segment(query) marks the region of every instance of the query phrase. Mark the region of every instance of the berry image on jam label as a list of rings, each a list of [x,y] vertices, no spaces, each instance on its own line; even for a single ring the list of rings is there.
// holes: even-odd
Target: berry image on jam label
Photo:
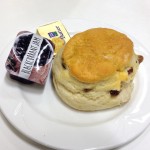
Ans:
[[[33,34],[32,38],[29,45],[25,55],[24,56],[24,57],[21,64],[20,69],[18,76],[22,77],[26,79],[28,79],[30,75],[35,62],[37,58],[38,54],[40,50],[41,45],[43,40],[43,38],[35,34]]]
[[[28,47],[30,43],[31,39],[33,35],[32,33],[26,32],[28,33],[21,34],[16,37],[15,42],[13,46],[13,52],[18,60],[21,62],[22,61],[27,49],[28,49]]]

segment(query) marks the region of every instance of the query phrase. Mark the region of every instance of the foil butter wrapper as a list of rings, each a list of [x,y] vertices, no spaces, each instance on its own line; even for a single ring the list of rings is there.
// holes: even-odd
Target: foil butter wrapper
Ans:
[[[8,57],[5,64],[7,70],[10,75],[10,77],[16,80],[20,81],[24,83],[36,83],[44,85],[46,81],[47,77],[52,66],[52,62],[54,51],[54,47],[53,43],[49,40],[38,35],[27,31],[22,31],[24,32],[19,32],[12,47]]]
[[[55,46],[54,55],[56,55],[58,51],[64,47],[66,43],[70,40],[70,36],[65,27],[62,23],[61,21],[57,21],[55,22],[54,22],[41,26],[37,28],[37,33],[41,36],[50,40],[54,43]]]

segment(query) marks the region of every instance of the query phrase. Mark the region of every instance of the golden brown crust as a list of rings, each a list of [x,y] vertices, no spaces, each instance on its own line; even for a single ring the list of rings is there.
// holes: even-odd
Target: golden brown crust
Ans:
[[[77,79],[82,82],[89,83],[93,83],[98,82],[107,78],[117,71],[120,71],[125,69],[129,64],[133,54],[133,44],[131,40],[125,35],[121,33],[111,29],[103,28],[94,28],[81,33],[77,34],[73,37],[70,40],[66,45],[63,52],[62,57],[63,60],[65,64],[68,68],[72,76],[73,76]]]

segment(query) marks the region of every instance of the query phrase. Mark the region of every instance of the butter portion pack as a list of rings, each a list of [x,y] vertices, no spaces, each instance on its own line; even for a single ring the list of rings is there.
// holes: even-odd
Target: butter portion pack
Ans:
[[[52,23],[41,26],[37,28],[37,33],[41,36],[50,40],[55,44],[55,54],[68,42],[70,38],[69,34],[65,28],[61,21],[55,21],[57,22],[52,22]]]

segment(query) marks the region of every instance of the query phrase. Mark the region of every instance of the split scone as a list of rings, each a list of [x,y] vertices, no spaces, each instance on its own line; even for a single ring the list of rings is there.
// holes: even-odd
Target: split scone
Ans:
[[[133,86],[133,80],[138,68],[140,63],[143,61],[143,57],[134,53],[132,41],[125,35],[112,29],[104,28],[94,28],[77,34],[71,38],[64,48],[63,50],[59,51],[54,60],[52,69],[53,73],[53,80],[55,88],[58,94],[63,101],[70,106],[78,110],[88,111],[92,111],[105,109],[114,107],[126,103],[130,98],[132,92]]]

